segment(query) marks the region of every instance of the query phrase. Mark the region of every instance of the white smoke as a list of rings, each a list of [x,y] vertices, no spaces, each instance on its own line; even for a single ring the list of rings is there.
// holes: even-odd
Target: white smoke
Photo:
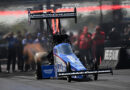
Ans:
[[[11,14],[9,15],[0,15],[0,23],[2,23],[8,25],[12,25],[22,21],[26,19],[28,19],[28,15],[26,14],[22,14],[20,15],[21,14],[17,15],[12,14],[14,15]],[[1,11],[23,11],[27,10],[27,8],[33,7],[31,6],[10,6],[12,7],[5,8],[1,7],[0,10]]]

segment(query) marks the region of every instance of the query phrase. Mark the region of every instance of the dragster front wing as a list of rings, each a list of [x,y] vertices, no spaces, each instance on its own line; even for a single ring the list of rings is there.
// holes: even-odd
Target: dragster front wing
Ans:
[[[82,71],[78,71],[64,72],[58,72],[58,75],[59,77],[64,76],[73,76],[80,75],[84,75],[97,74],[102,74],[111,73],[113,76],[113,70],[111,69],[101,69],[97,70],[92,70]]]

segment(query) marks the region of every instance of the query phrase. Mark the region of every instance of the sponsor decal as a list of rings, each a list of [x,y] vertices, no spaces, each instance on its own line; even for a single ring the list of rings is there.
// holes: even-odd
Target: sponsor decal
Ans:
[[[118,60],[119,52],[119,50],[105,50],[104,60]]]
[[[70,17],[68,18],[72,17],[75,17],[76,15],[76,13],[74,12],[67,12],[69,13],[63,12],[59,12],[61,13],[49,13],[35,14],[30,14],[30,18],[33,19],[40,18],[44,19],[42,18],[63,18]]]
[[[55,74],[54,65],[48,65],[46,66],[42,65],[42,77],[45,78],[55,77]]]
[[[53,70],[54,69],[46,69],[42,71],[47,74],[52,74]]]

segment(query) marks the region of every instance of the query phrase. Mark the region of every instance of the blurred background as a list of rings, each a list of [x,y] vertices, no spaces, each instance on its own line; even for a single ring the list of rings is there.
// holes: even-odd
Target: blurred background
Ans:
[[[47,33],[48,30],[47,29],[46,21],[44,20],[36,20],[31,22],[31,25],[28,21],[27,7],[28,8],[32,8],[35,10],[53,9],[55,10],[58,8],[72,8],[76,7],[77,9],[77,23],[75,23],[73,19],[65,19],[61,20],[61,27],[68,33],[72,32],[76,35],[79,31],[83,29],[84,26],[87,26],[90,33],[93,33],[95,29],[95,26],[98,25],[102,26],[103,30],[106,34],[106,38],[105,36],[106,41],[106,45],[110,45],[109,41],[106,40],[112,39],[108,36],[111,31],[113,27],[117,28],[120,36],[119,37],[118,39],[123,40],[124,31],[126,28],[128,32],[129,31],[130,23],[130,0],[75,0],[77,1],[73,0],[0,0],[0,41],[1,47],[6,45],[5,41],[2,40],[2,36],[6,33],[13,31],[15,34],[17,31],[21,31],[23,35],[27,32],[35,33],[39,32],[43,32]]]
[[[117,9],[101,8],[100,9],[96,8],[95,7],[95,6],[106,5],[121,5],[126,6],[130,5],[130,1],[128,0],[77,0],[77,2],[73,2],[76,0],[5,0],[1,0],[0,5],[0,34],[5,33],[9,31],[17,31],[19,30],[23,32],[23,34],[27,30],[31,32],[34,32],[41,29],[46,29],[45,21],[44,20],[41,22],[43,25],[39,27],[40,23],[39,21],[33,21],[30,25],[28,22],[28,17],[27,13],[24,13],[25,10],[27,10],[27,8],[41,9],[54,8],[65,8],[82,7],[86,7],[90,8],[87,10],[87,9],[81,12],[82,11],[77,11],[78,17],[77,23],[75,24],[73,20],[74,19],[67,19],[62,20],[62,27],[69,31],[77,32],[79,30],[83,28],[83,26],[88,26],[90,32],[93,32],[95,28],[95,26],[102,23],[102,24],[111,23],[107,25],[111,26],[112,23],[110,22],[117,22],[128,23],[130,18],[130,9],[129,7]],[[56,1],[58,2],[55,2]]]

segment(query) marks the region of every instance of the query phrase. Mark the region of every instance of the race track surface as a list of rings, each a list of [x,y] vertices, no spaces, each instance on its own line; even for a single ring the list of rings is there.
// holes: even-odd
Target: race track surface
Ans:
[[[18,72],[7,74],[9,73],[4,72],[0,73],[0,90],[130,90],[130,69],[127,69],[123,70],[114,70],[114,75],[107,74],[99,75],[99,79],[97,81],[91,80],[84,80],[80,81],[74,80],[71,81],[73,82],[69,83],[65,80],[59,79],[48,79],[36,80],[34,77],[34,72]],[[93,78],[93,76],[89,76],[92,78]]]

